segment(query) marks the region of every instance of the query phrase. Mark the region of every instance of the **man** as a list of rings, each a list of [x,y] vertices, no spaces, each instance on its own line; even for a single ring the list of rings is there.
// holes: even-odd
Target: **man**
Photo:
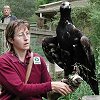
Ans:
[[[1,22],[5,24],[8,24],[9,22],[17,19],[17,17],[13,15],[11,15],[11,10],[10,6],[7,5],[3,7],[3,15],[1,19]]]

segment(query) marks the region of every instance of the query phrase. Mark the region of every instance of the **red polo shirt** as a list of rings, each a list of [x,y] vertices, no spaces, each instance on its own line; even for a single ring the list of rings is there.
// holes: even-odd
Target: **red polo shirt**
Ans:
[[[33,64],[31,72],[31,74],[27,83],[28,84],[23,83],[25,82],[25,76],[27,69],[27,63],[26,63],[29,59],[30,57],[30,53],[27,53],[25,60],[25,63],[21,63],[23,62],[19,61],[18,57],[16,57],[13,53],[9,52],[6,53],[0,56],[0,82],[2,86],[2,94],[0,96],[0,100],[15,100],[13,99],[15,95],[19,96],[21,99],[19,100],[42,100],[42,96],[47,93],[47,92],[51,90],[51,79],[47,70],[47,68],[44,60],[41,56],[36,53],[32,54],[34,55]]]

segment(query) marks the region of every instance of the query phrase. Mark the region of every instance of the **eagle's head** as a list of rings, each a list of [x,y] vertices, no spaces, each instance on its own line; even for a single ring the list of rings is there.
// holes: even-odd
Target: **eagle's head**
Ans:
[[[71,14],[71,4],[69,2],[65,1],[66,2],[62,2],[62,4],[60,6],[60,10],[61,20],[64,21],[68,20],[68,21],[72,23]]]
[[[69,2],[65,1],[66,2],[62,2],[62,4],[60,6],[60,12],[62,13],[66,13],[70,14],[71,10],[71,4]]]

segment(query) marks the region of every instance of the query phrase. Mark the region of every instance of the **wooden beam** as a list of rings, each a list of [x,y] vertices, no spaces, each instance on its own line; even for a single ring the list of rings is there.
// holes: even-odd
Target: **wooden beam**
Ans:
[[[55,31],[48,30],[42,29],[40,29],[36,27],[30,27],[30,33],[40,35],[55,35],[56,34]],[[0,29],[1,33],[0,31],[1,34],[3,31],[3,34],[5,29],[6,29],[7,24],[0,23]]]
[[[41,14],[46,15],[46,13],[49,14],[50,12],[55,13],[53,12],[58,12],[61,4],[63,1],[59,1],[57,2],[50,3],[48,4],[40,5],[39,9],[35,12],[37,16],[38,15],[39,17],[39,13],[43,13]],[[77,7],[84,7],[89,4],[88,1],[89,0],[69,0],[69,1],[71,4],[72,8]]]

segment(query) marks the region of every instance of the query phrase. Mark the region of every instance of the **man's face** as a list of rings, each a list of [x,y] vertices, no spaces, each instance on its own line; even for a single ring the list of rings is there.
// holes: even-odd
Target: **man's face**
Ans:
[[[4,8],[3,11],[3,15],[5,16],[9,16],[11,12],[10,8]]]
[[[27,27],[23,24],[21,24],[21,25],[15,28],[15,31],[14,38],[11,42],[13,45],[16,50],[17,48],[17,51],[24,51],[29,49],[30,47],[30,33]]]

